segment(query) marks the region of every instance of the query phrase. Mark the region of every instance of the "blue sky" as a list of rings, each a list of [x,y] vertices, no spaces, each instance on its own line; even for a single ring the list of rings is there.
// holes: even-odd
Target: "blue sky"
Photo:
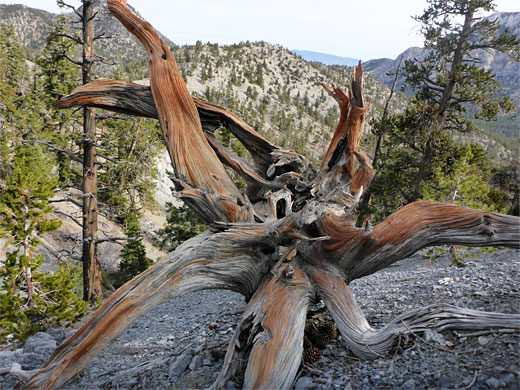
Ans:
[[[365,60],[384,57],[395,58],[409,46],[422,46],[422,40],[418,32],[418,25],[410,16],[421,14],[426,6],[426,0],[399,0],[395,1],[381,0],[297,0],[192,0],[188,1],[142,0],[127,0],[135,9],[157,29],[177,44],[191,44],[198,40],[229,44],[244,41],[264,41],[280,44],[290,49],[311,50],[331,54]],[[60,12],[55,0],[0,0],[0,3],[9,4],[21,3],[32,7],[54,12]],[[497,10],[503,12],[520,12],[520,2],[516,0],[496,0]],[[69,4],[80,5],[80,0],[69,0]]]

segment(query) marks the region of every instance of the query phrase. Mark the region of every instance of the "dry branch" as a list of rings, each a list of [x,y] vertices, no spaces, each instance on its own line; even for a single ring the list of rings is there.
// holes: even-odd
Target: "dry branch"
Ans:
[[[77,88],[57,102],[58,107],[65,108],[86,105],[131,115],[148,117],[158,119],[158,114],[150,87],[129,82],[113,80],[102,80],[92,82]],[[302,160],[296,153],[280,150],[231,112],[213,103],[197,98],[192,98],[197,109],[201,121],[201,125],[204,130],[211,132],[220,127],[224,127],[230,130],[251,154],[253,159],[265,177],[269,168],[280,158],[279,154],[286,154],[286,159],[293,160]],[[309,163],[302,161],[299,163],[305,165]]]
[[[170,257],[159,262],[117,290],[76,333],[60,345],[43,368],[28,384],[28,388],[49,389],[60,386],[78,372],[112,340],[120,334],[139,317],[166,300],[185,292],[206,289],[229,289],[249,297],[253,295],[263,275],[268,273],[270,266],[269,260],[262,257],[261,247],[265,244],[273,245],[272,237],[266,236],[267,230],[256,225],[249,230],[245,226],[214,234],[207,232],[192,239],[179,246]],[[285,227],[280,227],[278,237],[283,237]]]
[[[304,273],[295,266],[289,265],[280,269],[276,276],[264,283],[252,298],[245,310],[230,343],[221,372],[212,388],[217,389],[222,388],[227,380],[236,374],[239,369],[243,369],[246,361],[244,384],[245,389],[285,389],[290,388],[296,375],[301,359],[303,348],[302,342],[305,324],[306,313],[310,298],[313,294],[313,289]]]
[[[376,330],[369,325],[361,309],[347,285],[342,279],[334,274],[314,271],[312,275],[320,294],[336,323],[347,345],[357,357],[368,359],[373,359],[385,355],[396,343],[400,335],[412,334],[422,332],[428,329],[434,329],[438,331],[470,329],[474,330],[485,329],[503,329],[520,328],[520,315],[484,312],[442,304],[430,305],[399,315],[383,328]]]
[[[191,187],[198,188],[208,193],[208,197],[214,198],[213,206],[222,208],[221,212],[212,215],[225,215],[227,219],[221,222],[252,221],[252,210],[249,201],[240,193],[211,148],[205,138],[196,108],[179,71],[175,60],[166,44],[155,31],[151,25],[141,19],[126,7],[126,1],[114,0],[108,0],[108,7],[114,16],[134,35],[139,39],[147,51],[150,61],[150,84],[161,127],[163,131],[164,140],[170,156],[175,176],[181,181],[188,183]]]
[[[336,268],[341,270],[347,282],[371,274],[392,264],[397,261],[406,257],[427,246],[449,244],[475,246],[503,246],[520,248],[520,218],[431,201],[423,201],[410,204],[397,211],[375,227],[371,233],[367,234],[364,229],[356,228],[348,216],[338,216],[333,213],[324,213],[318,223],[321,235],[331,237],[330,241],[324,242],[319,248],[315,243],[313,250],[334,264]]]

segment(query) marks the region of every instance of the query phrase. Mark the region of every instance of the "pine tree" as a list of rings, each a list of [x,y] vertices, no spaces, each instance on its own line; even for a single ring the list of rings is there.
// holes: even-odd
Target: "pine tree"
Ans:
[[[184,204],[180,207],[175,206],[174,204],[170,202],[166,204],[167,212],[167,224],[164,228],[160,229],[156,232],[156,242],[158,247],[170,251],[172,251],[184,241],[201,233],[207,229],[207,225],[189,208]]]
[[[495,7],[493,0],[428,0],[429,6],[422,15],[414,17],[420,23],[425,40],[424,44],[429,54],[423,61],[406,61],[405,68],[406,83],[416,91],[416,97],[434,108],[435,118],[431,119],[435,126],[463,131],[473,128],[471,121],[464,116],[468,105],[474,106],[475,117],[490,120],[495,118],[500,111],[511,111],[514,107],[510,99],[504,95],[492,70],[484,68],[476,57],[476,50],[482,50],[500,52],[506,54],[513,60],[520,60],[520,39],[506,28],[500,32],[500,25],[497,18],[481,18],[478,13],[493,11]]]
[[[147,257],[145,248],[140,237],[141,229],[139,224],[138,213],[133,209],[126,217],[126,228],[125,233],[130,240],[126,243],[121,253],[121,260],[116,278],[116,289],[140,273],[144,271],[153,264],[152,260]]]
[[[67,37],[78,38],[70,35],[65,17],[61,16],[54,25],[53,29],[47,37],[45,46],[37,61],[39,70],[35,77],[35,91],[36,97],[33,107],[33,111],[44,119],[39,127],[41,130],[34,135],[39,141],[45,141],[57,149],[64,150],[78,154],[81,143],[81,134],[75,131],[74,121],[79,121],[79,117],[70,109],[57,109],[56,103],[60,98],[69,93],[79,84],[79,68],[69,60],[74,56],[75,42]],[[60,187],[72,186],[79,187],[78,179],[80,175],[74,172],[71,166],[71,154],[61,151],[57,153],[59,181]]]
[[[103,146],[103,153],[99,167],[98,179],[101,185],[98,194],[99,200],[117,217],[123,217],[133,205],[138,204],[144,207],[151,208],[155,207],[154,192],[156,186],[155,181],[157,177],[156,159],[159,155],[161,143],[160,132],[157,122],[142,118],[135,118],[125,117],[126,120],[109,118],[100,122],[103,130],[98,143]],[[128,125],[130,120],[132,125]]]
[[[495,6],[492,0],[429,0],[429,6],[422,15],[414,18],[421,23],[425,47],[429,52],[427,57],[421,61],[406,61],[404,72],[407,84],[415,90],[415,96],[413,102],[416,106],[416,110],[427,115],[425,125],[432,133],[425,145],[425,152],[422,156],[414,187],[418,197],[422,183],[432,172],[430,168],[429,155],[435,152],[434,138],[435,130],[451,129],[464,132],[474,129],[474,125],[465,115],[467,106],[473,106],[476,118],[490,120],[494,120],[500,111],[509,112],[515,108],[511,100],[503,94],[492,70],[480,66],[475,56],[476,50],[484,50],[502,52],[514,59],[520,59],[520,39],[506,29],[499,34],[500,25],[497,20],[487,19],[478,16],[480,11],[494,11]]]
[[[492,0],[428,0],[429,5],[422,15],[415,18],[421,23],[428,55],[423,61],[406,61],[404,69],[406,84],[412,88],[415,94],[409,101],[406,111],[389,118],[383,123],[384,128],[383,146],[378,169],[378,175],[370,189],[376,199],[385,201],[385,205],[372,205],[384,216],[392,212],[398,207],[424,197],[424,193],[438,188],[439,172],[446,172],[448,161],[457,159],[457,152],[449,136],[450,131],[469,131],[474,129],[472,118],[468,118],[469,107],[476,118],[492,120],[502,111],[514,109],[510,99],[504,95],[491,70],[481,67],[476,57],[476,50],[484,50],[502,52],[514,59],[520,58],[520,40],[506,29],[502,31],[497,21],[477,16],[480,11],[493,11],[494,5]]]
[[[491,168],[485,154],[484,150],[476,145],[466,145],[458,148],[456,157],[444,170],[440,167],[435,168],[435,180],[437,184],[435,190],[430,187],[425,187],[422,192],[425,200],[433,200],[452,203],[473,208],[477,208],[497,212],[503,212],[501,199],[495,196],[496,191],[490,185],[489,180]]]
[[[77,87],[80,75],[78,67],[69,60],[74,56],[73,51],[77,43],[66,36],[70,36],[79,41],[78,37],[70,35],[67,24],[66,17],[63,15],[58,18],[46,40],[46,43],[41,55],[37,60],[39,67],[38,80],[41,85],[42,99],[46,107],[54,107],[57,101]],[[69,118],[71,114],[71,109],[53,109],[49,111],[50,116],[48,126],[55,127],[58,133],[62,134],[64,130],[63,127],[70,122]]]
[[[22,108],[24,97],[27,91],[29,77],[26,63],[25,53],[16,38],[13,27],[4,24],[0,24],[0,179],[4,178],[8,170],[8,165],[11,158],[11,150],[14,140],[22,135],[26,128],[24,121],[26,114]]]
[[[255,75],[255,83],[261,87],[263,90],[264,88],[264,80],[263,73],[264,65],[259,63],[256,68]]]
[[[60,220],[47,217],[54,210],[47,203],[58,183],[54,177],[52,161],[36,146],[18,146],[13,157],[11,172],[7,178],[5,187],[0,194],[0,234],[7,238],[5,263],[0,268],[0,314],[0,342],[10,341],[14,338],[22,341],[31,334],[53,324],[69,324],[80,318],[84,313],[87,306],[74,291],[70,269],[62,267],[52,275],[42,273],[38,270],[44,261],[44,255],[38,251],[39,237],[46,232],[56,230],[61,224]]]

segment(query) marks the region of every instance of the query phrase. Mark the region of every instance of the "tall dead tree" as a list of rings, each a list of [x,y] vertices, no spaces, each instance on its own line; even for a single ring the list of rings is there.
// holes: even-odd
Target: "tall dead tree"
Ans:
[[[82,144],[83,148],[82,173],[82,190],[83,194],[82,205],[82,254],[83,276],[83,299],[95,303],[102,297],[102,282],[101,269],[97,253],[98,213],[97,190],[98,186],[97,173],[97,152],[96,117],[95,108],[86,105],[83,110],[83,131]],[[90,83],[93,79],[95,59],[94,46],[94,40],[103,38],[102,34],[96,38],[94,34],[95,4],[96,0],[81,0],[81,7],[77,8],[63,0],[58,0],[58,5],[72,10],[77,18],[75,22],[81,25],[81,36],[63,35],[82,46],[82,60],[78,61],[68,58],[72,62],[81,67],[83,85]],[[68,152],[74,158],[81,162],[81,159]]]
[[[227,379],[244,372],[244,388],[287,388],[291,386],[301,360],[306,313],[310,303],[319,299],[324,301],[349,348],[361,358],[374,358],[388,352],[400,335],[434,328],[438,330],[455,329],[519,328],[519,315],[482,312],[445,305],[427,306],[399,316],[381,329],[371,328],[348,285],[351,281],[371,274],[427,246],[442,244],[457,244],[473,246],[520,246],[520,218],[435,202],[418,202],[407,205],[370,230],[355,228],[355,207],[374,172],[367,156],[359,147],[368,108],[363,97],[363,71],[360,64],[355,70],[348,94],[335,86],[323,85],[340,106],[340,120],[323,161],[316,170],[303,156],[276,147],[233,114],[211,103],[191,97],[169,49],[150,25],[127,9],[125,0],[108,0],[109,9],[118,20],[142,42],[150,58],[150,87],[119,81],[95,81],[79,88],[58,103],[63,107],[85,105],[159,119],[174,171],[176,189],[187,204],[212,226],[208,231],[183,243],[172,254],[117,290],[75,334],[61,344],[46,364],[27,384],[28,388],[48,389],[62,386],[138,317],[168,299],[188,291],[217,288],[233,290],[244,295],[248,303],[229,346],[221,372],[213,387],[222,389]],[[222,146],[211,133],[220,126],[228,128],[252,155],[253,164],[244,161]],[[246,193],[241,193],[227,174],[224,165],[236,171],[249,183]],[[285,256],[289,250],[295,251],[295,256]]]
[[[98,212],[97,197],[96,137],[95,108],[85,105],[83,115],[84,120],[83,149],[83,177],[82,184],[83,190],[82,215],[82,254],[84,295],[83,299],[92,302],[97,302],[102,296],[101,277],[101,269],[98,258],[97,249]],[[94,0],[83,0],[83,4],[81,16],[83,36],[82,74],[84,85],[92,81],[94,62]]]

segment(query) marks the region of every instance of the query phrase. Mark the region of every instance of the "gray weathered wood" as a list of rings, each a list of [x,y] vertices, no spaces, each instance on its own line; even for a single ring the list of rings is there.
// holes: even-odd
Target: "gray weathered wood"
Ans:
[[[176,188],[187,204],[210,223],[212,229],[180,245],[171,255],[118,289],[78,332],[61,345],[46,364],[27,384],[28,388],[49,389],[63,385],[138,317],[167,299],[187,291],[212,288],[223,288],[241,292],[249,302],[229,346],[222,370],[213,387],[220,390],[229,378],[244,373],[244,388],[290,388],[301,360],[306,311],[311,300],[323,298],[349,347],[361,358],[372,358],[386,353],[393,345],[399,334],[421,332],[428,328],[440,330],[459,329],[520,328],[520,315],[485,313],[442,305],[427,306],[398,316],[385,327],[375,330],[369,324],[348,288],[348,282],[380,270],[426,246],[451,243],[473,246],[520,246],[520,218],[434,202],[415,202],[400,209],[371,230],[355,226],[357,203],[375,173],[370,161],[359,147],[368,106],[364,103],[362,65],[355,68],[350,92],[346,93],[336,86],[322,85],[339,104],[341,116],[322,164],[315,170],[303,156],[276,147],[233,114],[211,103],[192,98],[180,76],[173,56],[151,26],[129,11],[124,0],[108,0],[109,8],[128,30],[139,38],[149,53],[151,87],[109,80],[93,82],[76,90],[59,102],[60,106],[87,105],[159,119],[172,163]],[[252,161],[242,160],[220,145],[216,139],[202,130],[212,131],[220,125],[226,126],[251,153]],[[235,170],[249,183],[244,195],[228,177],[223,164]]]

